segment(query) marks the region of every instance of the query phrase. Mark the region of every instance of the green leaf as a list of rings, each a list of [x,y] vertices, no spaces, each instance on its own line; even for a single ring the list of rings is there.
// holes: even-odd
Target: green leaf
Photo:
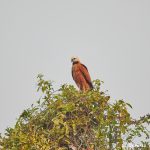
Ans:
[[[129,103],[126,103],[131,109],[132,107]]]

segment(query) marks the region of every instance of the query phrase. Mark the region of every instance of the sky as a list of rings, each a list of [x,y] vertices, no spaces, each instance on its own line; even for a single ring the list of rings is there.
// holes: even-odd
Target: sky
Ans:
[[[23,1],[19,0],[0,0],[0,131],[2,134],[7,127],[12,127],[23,110],[28,108],[40,98],[37,92],[37,74],[42,73],[45,77],[45,79],[54,81],[54,86],[57,90],[63,83],[72,84],[76,87],[71,75],[71,56],[78,56],[83,64],[87,66],[91,76],[92,80],[99,79],[104,81],[103,87],[108,90],[108,94],[110,95],[112,100],[116,100],[123,99],[132,105],[133,109],[129,110],[133,117],[137,118],[145,114],[150,112],[150,8],[150,0],[112,0],[41,0],[27,0]]]

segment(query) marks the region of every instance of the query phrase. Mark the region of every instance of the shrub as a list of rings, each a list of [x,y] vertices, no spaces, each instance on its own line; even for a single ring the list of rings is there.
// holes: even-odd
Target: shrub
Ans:
[[[145,137],[147,140],[149,137],[149,133],[144,124],[149,124],[150,120],[150,115],[147,115],[137,120],[133,119],[129,113],[127,108],[132,108],[131,105],[122,100],[117,100],[112,104],[110,98],[105,92],[101,91],[100,87],[102,83],[100,80],[96,80],[93,82],[94,86],[94,90],[85,93],[77,91],[72,85],[62,85],[60,89],[56,91],[53,90],[52,82],[44,80],[42,75],[38,75],[38,91],[42,91],[42,97],[37,102],[36,106],[32,105],[29,109],[23,111],[23,112],[18,119],[14,128],[7,128],[4,136],[0,138],[0,145],[2,150],[65,150],[70,149],[77,150],[109,150],[116,149],[120,150],[127,146],[130,143],[134,143],[134,138],[137,137]],[[149,143],[144,140],[141,143],[141,147],[149,149]]]

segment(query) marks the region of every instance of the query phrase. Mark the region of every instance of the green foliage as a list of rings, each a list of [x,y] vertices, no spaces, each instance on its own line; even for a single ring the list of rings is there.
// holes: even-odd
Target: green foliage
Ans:
[[[129,143],[133,143],[135,137],[145,136],[145,138],[149,139],[149,133],[145,127],[145,124],[150,124],[150,116],[148,115],[142,117],[138,120],[133,119],[128,112],[128,108],[132,108],[131,105],[122,100],[118,100],[114,103],[110,103],[110,97],[100,90],[101,83],[98,79],[93,82],[94,86],[94,90],[85,93],[77,91],[72,85],[62,85],[58,91],[54,91],[51,81],[45,81],[42,75],[38,75],[38,91],[42,91],[42,98],[38,101],[36,106],[32,106],[28,109],[23,111],[16,123],[15,128],[7,128],[6,131],[5,136],[0,136],[0,145],[2,150],[66,150],[70,148],[77,150],[110,150],[115,149],[122,150],[123,146],[127,146]],[[149,150],[149,145],[146,141],[141,141],[141,146]]]

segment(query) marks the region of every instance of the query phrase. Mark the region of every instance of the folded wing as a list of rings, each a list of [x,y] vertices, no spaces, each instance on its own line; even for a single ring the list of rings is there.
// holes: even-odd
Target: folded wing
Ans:
[[[91,89],[93,89],[93,87],[90,75],[86,66],[82,64],[80,66],[80,72],[81,72],[83,76],[90,88]]]

